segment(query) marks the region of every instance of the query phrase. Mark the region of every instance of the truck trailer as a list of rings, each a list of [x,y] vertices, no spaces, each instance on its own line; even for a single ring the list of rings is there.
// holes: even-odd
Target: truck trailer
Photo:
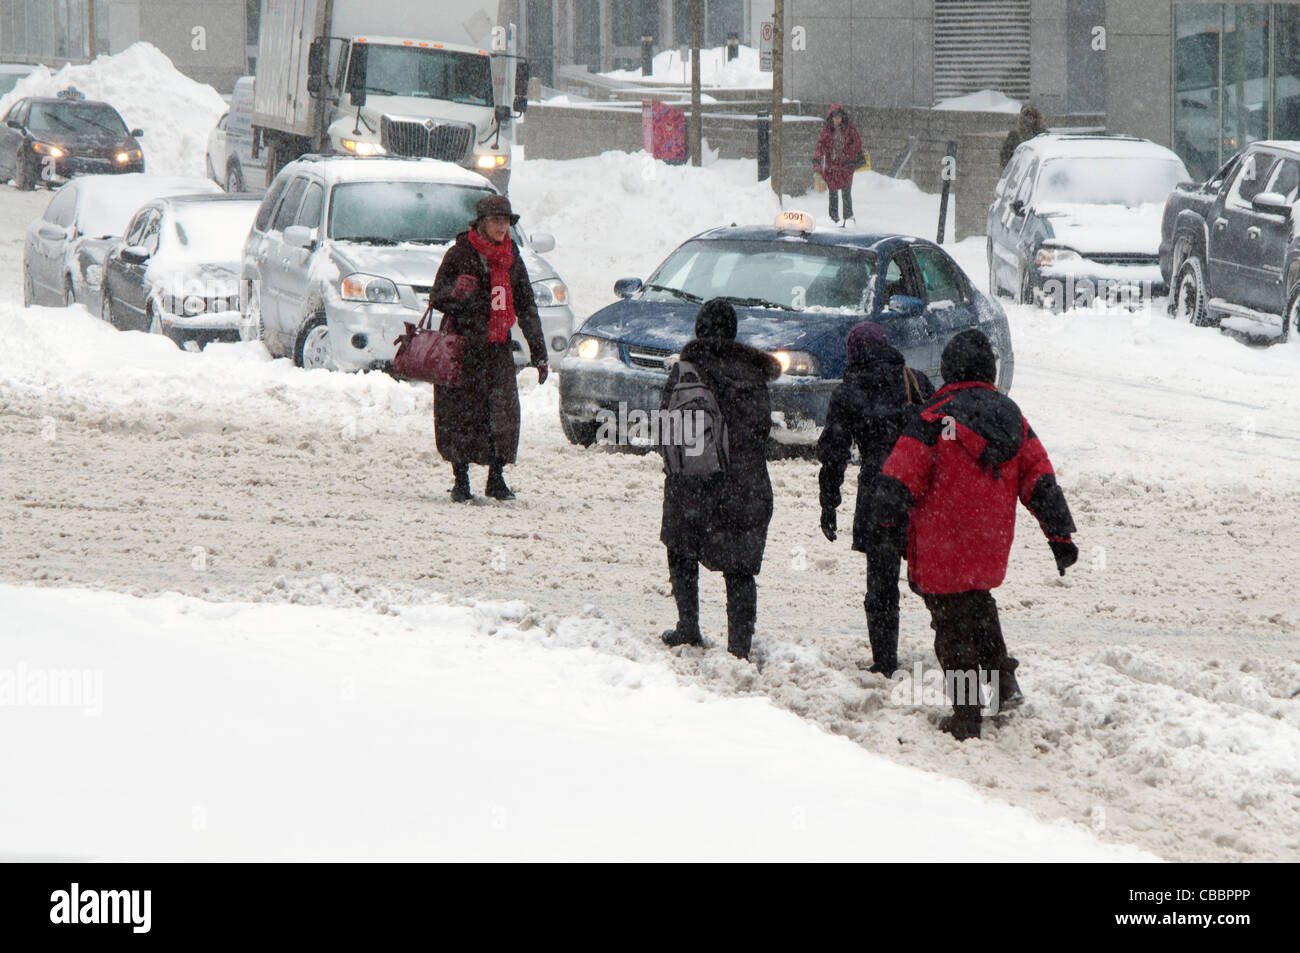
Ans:
[[[306,152],[427,157],[453,162],[483,174],[505,193],[510,175],[513,124],[526,109],[527,62],[514,54],[513,25],[500,22],[497,0],[262,0],[253,112],[254,147],[265,154],[268,183],[285,163]]]

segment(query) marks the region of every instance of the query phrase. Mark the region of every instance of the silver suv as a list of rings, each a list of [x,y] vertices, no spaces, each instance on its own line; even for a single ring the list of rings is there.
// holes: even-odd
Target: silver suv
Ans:
[[[260,339],[274,356],[289,356],[301,367],[351,370],[384,367],[392,361],[405,322],[419,320],[444,253],[457,234],[467,229],[479,199],[495,191],[486,178],[452,164],[430,159],[308,155],[287,164],[269,186],[246,242],[241,267],[242,339]],[[536,234],[526,241],[518,229],[512,233],[528,268],[551,361],[557,364],[573,331],[574,318],[566,286],[538,253],[555,247],[551,235]],[[527,346],[517,325],[511,334],[516,364],[528,364]]]

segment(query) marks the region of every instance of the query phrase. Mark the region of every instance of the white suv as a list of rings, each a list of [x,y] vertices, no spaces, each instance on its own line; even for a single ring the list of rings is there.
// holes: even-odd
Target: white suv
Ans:
[[[467,229],[478,200],[495,191],[486,178],[450,163],[429,159],[307,155],[287,164],[271,182],[246,242],[241,269],[242,339],[260,339],[274,356],[290,356],[300,367],[351,370],[385,367],[392,361],[405,322],[416,322],[423,313],[442,257],[457,234]],[[551,235],[535,234],[526,242],[517,230],[513,234],[529,272],[551,361],[556,363],[567,346],[574,322],[567,287],[538,253],[555,247]],[[517,365],[528,364],[527,348],[517,325],[511,336]]]

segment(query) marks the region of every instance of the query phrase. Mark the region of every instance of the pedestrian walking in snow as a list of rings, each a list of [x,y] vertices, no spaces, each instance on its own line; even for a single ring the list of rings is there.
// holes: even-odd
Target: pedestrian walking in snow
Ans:
[[[452,464],[455,482],[450,495],[456,503],[472,499],[468,473],[470,463],[489,466],[485,494],[500,501],[516,498],[503,479],[503,467],[516,461],[520,423],[520,410],[515,367],[510,340],[511,328],[518,322],[529,347],[531,364],[537,368],[539,384],[546,381],[549,370],[543,333],[525,264],[510,235],[510,227],[518,221],[506,196],[494,195],[480,199],[468,231],[460,233],[442,260],[431,294],[432,305],[452,318],[450,331],[465,336],[462,382],[458,387],[434,386],[435,439],[439,453]]]
[[[1019,112],[1015,125],[1005,138],[1000,151],[1000,167],[1005,168],[1017,147],[1022,143],[1047,131],[1043,114],[1035,105],[1024,104]]]
[[[698,587],[699,565],[724,575],[726,587],[729,652],[742,660],[749,657],[756,618],[756,575],[760,572],[769,521],[773,510],[773,495],[766,462],[766,447],[772,420],[768,382],[780,376],[780,364],[769,354],[736,341],[737,315],[731,304],[717,299],[704,303],[696,317],[695,339],[685,344],[664,388],[661,412],[673,407],[676,388],[687,386],[682,373],[705,384],[723,422],[722,432],[715,435],[719,447],[725,448],[725,462],[718,471],[700,475],[675,472],[666,457],[661,539],[666,548],[669,574],[678,615],[676,627],[662,634],[668,645],[701,645]]]
[[[1061,576],[1078,559],[1078,549],[1071,539],[1075,526],[1045,449],[1016,404],[995,388],[996,356],[985,334],[972,328],[955,336],[942,353],[941,370],[945,383],[903,433],[884,465],[874,499],[873,530],[884,544],[906,552],[911,586],[924,597],[935,634],[935,652],[949,686],[960,686],[962,674],[983,672],[997,690],[999,709],[1014,707],[1024,700],[1014,673],[1019,661],[1008,655],[992,590],[1003,582],[1014,532],[1017,498],[1034,514],[1047,538]],[[980,698],[954,690],[953,714],[940,721],[940,728],[960,740],[981,735]]]
[[[829,214],[832,221],[840,222],[840,206],[842,199],[843,220],[845,224],[854,217],[851,193],[854,173],[862,157],[862,145],[859,133],[840,104],[833,104],[829,110],[816,145],[813,160],[814,169],[824,180],[828,188]]]
[[[869,670],[891,678],[896,668],[899,627],[899,575],[902,553],[890,543],[876,544],[870,535],[872,499],[882,467],[907,423],[935,391],[926,374],[907,368],[902,354],[887,343],[885,331],[878,323],[864,322],[854,326],[847,337],[847,365],[842,380],[831,395],[826,421],[818,446],[821,517],[822,532],[830,542],[837,538],[837,509],[841,501],[841,487],[854,443],[859,448],[860,460],[851,547],[867,556],[865,612],[873,661]]]

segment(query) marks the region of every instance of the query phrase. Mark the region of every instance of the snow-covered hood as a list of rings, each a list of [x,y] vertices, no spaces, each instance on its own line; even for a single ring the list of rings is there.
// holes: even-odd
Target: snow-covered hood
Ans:
[[[156,268],[152,262],[147,271],[147,278],[154,288],[161,293],[178,297],[194,294],[209,298],[238,296],[239,291],[240,261],[226,262],[183,262],[165,263]]]
[[[424,286],[431,286],[450,243],[433,245],[413,243],[391,246],[331,241],[328,246],[330,256],[342,276],[357,272],[389,278],[397,284]],[[527,246],[523,246],[520,252],[532,282],[556,277],[555,271],[542,257]]]
[[[1164,203],[1149,203],[1132,208],[1119,205],[1093,205],[1066,203],[1052,203],[1036,206],[1035,213],[1047,223],[1050,234],[1044,245],[1071,248],[1083,255],[1124,253],[1158,255]]]

